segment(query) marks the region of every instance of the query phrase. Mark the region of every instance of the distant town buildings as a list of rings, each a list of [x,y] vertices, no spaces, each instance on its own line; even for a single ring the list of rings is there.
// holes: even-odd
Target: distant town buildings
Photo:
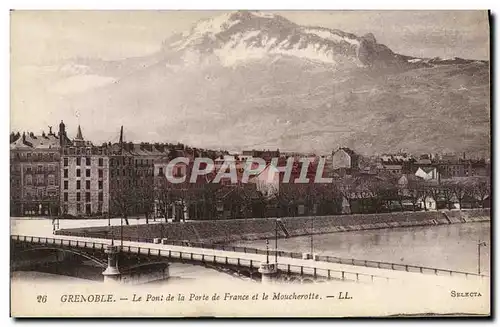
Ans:
[[[426,154],[417,156],[401,152],[373,157],[365,157],[346,147],[339,147],[324,157],[308,153],[285,152],[278,150],[247,150],[237,153],[188,147],[182,144],[125,142],[123,125],[117,142],[96,145],[85,139],[81,126],[77,126],[75,137],[69,138],[64,122],[60,122],[57,136],[49,126],[49,132],[36,135],[30,132],[10,134],[11,216],[63,216],[72,217],[111,216],[132,216],[161,217],[175,220],[256,217],[288,215],[322,214],[390,211],[395,208],[429,210],[446,207],[453,208],[489,204],[489,179],[491,167],[488,160],[467,158],[466,154]],[[198,176],[195,183],[189,183],[194,158],[211,158],[217,170],[231,161],[237,168],[237,183],[232,183],[229,177],[222,178],[220,183],[214,184],[215,173]],[[242,183],[243,170],[251,158],[262,158],[267,165],[262,172]],[[306,173],[309,183],[294,186],[293,181],[300,176],[304,162],[311,161]],[[283,182],[284,170],[290,158],[293,162],[288,184]],[[315,177],[333,178],[331,185],[314,185]],[[457,184],[472,189],[472,183],[475,189],[462,196],[457,191]],[[176,185],[168,181],[167,174],[187,180]],[[322,176],[316,176],[316,169],[321,162],[325,163]],[[178,161],[171,171],[166,171],[173,159]],[[177,158],[189,158],[187,163]],[[425,184],[428,189],[419,189]]]

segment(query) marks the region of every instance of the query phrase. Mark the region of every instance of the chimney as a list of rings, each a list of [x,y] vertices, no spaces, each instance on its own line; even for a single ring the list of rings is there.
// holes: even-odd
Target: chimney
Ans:
[[[64,125],[63,120],[61,120],[61,122],[59,126],[59,134],[60,146],[63,147],[64,147],[66,142],[66,138],[65,123]]]
[[[123,148],[123,126],[122,124],[120,131],[120,135],[119,140],[120,149],[122,152]]]

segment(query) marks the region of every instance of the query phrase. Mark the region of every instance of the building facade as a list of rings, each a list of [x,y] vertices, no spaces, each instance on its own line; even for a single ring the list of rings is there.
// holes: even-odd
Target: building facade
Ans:
[[[10,168],[11,172],[10,176],[10,212],[11,216],[55,216],[59,214],[60,158],[60,143],[58,137],[50,130],[49,134],[35,135],[32,133],[24,133],[18,136],[10,145]]]
[[[63,216],[97,216],[106,215],[109,211],[109,159],[107,153],[106,148],[93,146],[91,143],[84,140],[79,125],[77,135],[71,142],[67,137],[64,124],[61,121],[60,128],[60,135],[66,140],[62,145],[60,166],[61,186],[60,196],[61,210]]]

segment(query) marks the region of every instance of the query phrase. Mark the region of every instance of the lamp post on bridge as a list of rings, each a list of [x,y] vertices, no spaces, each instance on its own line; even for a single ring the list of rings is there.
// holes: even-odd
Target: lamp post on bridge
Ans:
[[[487,246],[486,242],[479,241],[477,245],[478,253],[478,275],[482,274],[481,273],[481,248],[482,246],[486,247]]]
[[[277,264],[278,252],[278,223],[282,220],[278,218],[275,222],[275,264]]]
[[[114,229],[112,229],[111,224],[111,217],[108,212],[107,216],[108,214],[108,234],[111,233],[111,245],[114,246]]]
[[[312,217],[311,222],[311,231],[310,244],[311,258],[314,258],[313,247],[313,242],[314,226],[314,217]]]
[[[122,251],[123,247],[123,217],[121,217],[120,222],[120,248]]]
[[[269,264],[269,241],[270,240],[266,239],[266,264]]]

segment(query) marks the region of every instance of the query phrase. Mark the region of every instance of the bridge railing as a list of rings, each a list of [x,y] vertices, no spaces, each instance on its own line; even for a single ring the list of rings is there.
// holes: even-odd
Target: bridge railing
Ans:
[[[480,275],[473,273],[422,266],[406,264],[402,264],[369,260],[362,260],[350,258],[342,258],[333,256],[321,255],[317,255],[315,260],[319,261],[342,264],[392,270],[448,276],[462,276],[466,278],[471,277],[489,277],[486,275]],[[268,254],[275,257],[276,253],[280,257],[299,258],[299,259],[303,257],[303,253],[299,252],[279,251],[272,249],[267,250],[247,247],[243,247],[220,244],[211,244],[196,242],[173,240],[164,240],[164,244],[179,246],[184,246],[204,248],[227,251],[248,253],[257,254]]]
[[[350,265],[410,272],[443,276],[461,276],[467,278],[472,277],[488,278],[488,275],[471,273],[459,271],[413,265],[384,262],[379,261],[342,258],[333,256],[317,255],[315,259],[318,261]],[[261,249],[220,244],[212,244],[206,243],[164,239],[162,242],[165,245],[169,245],[200,248],[227,251],[267,255],[272,256],[276,256],[276,251],[272,249],[266,250]],[[302,258],[304,253],[283,251],[277,251],[278,257],[298,258]],[[136,238],[128,237],[123,239],[125,241],[148,243],[152,243],[154,239],[142,238]],[[16,236],[23,238],[29,237],[30,241],[36,240],[40,243],[40,239],[53,239],[51,238],[36,237],[26,236]],[[76,245],[78,241],[71,241],[65,240],[65,243],[60,245],[66,245],[70,246],[74,244]],[[106,243],[99,243],[103,248]]]
[[[125,253],[149,256],[154,256],[180,260],[195,261],[205,264],[232,265],[238,267],[246,267],[256,271],[260,266],[262,262],[257,260],[229,256],[210,254],[196,253],[185,251],[166,249],[153,249],[149,247],[145,247],[130,245],[124,245],[120,250]],[[341,270],[313,267],[301,265],[285,264],[278,263],[278,270],[284,273],[291,274],[291,273],[303,276],[309,276],[314,279],[323,278],[329,280],[335,280],[361,282],[388,281],[390,278],[371,274],[357,273]],[[104,250],[108,243],[104,243],[92,241],[77,240],[43,237],[11,235],[12,240],[30,243],[61,246],[85,248],[89,249]]]

